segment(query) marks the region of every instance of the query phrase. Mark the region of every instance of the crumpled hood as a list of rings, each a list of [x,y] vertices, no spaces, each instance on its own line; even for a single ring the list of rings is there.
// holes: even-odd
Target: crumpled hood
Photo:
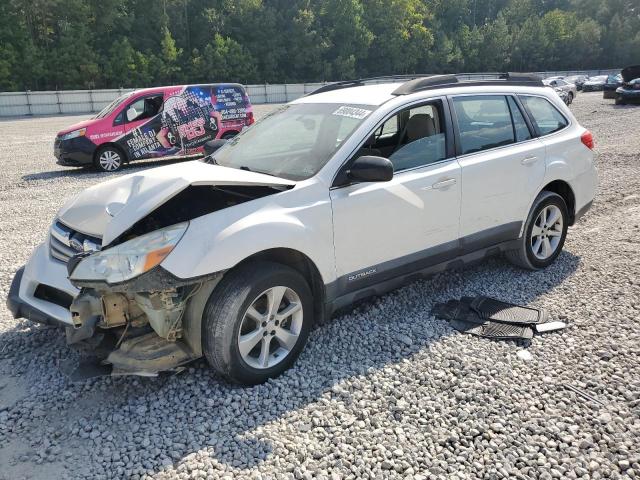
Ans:
[[[625,82],[630,82],[635,79],[640,77],[640,65],[637,65],[633,66],[629,66],[624,68],[621,72],[622,77]]]
[[[58,212],[58,217],[64,224],[77,231],[93,236],[102,238],[102,245],[107,245],[145,216],[186,188],[190,185],[263,186],[293,186],[295,182],[281,178],[253,172],[209,164],[199,161],[194,161],[155,168],[113,179],[88,188],[66,203]]]

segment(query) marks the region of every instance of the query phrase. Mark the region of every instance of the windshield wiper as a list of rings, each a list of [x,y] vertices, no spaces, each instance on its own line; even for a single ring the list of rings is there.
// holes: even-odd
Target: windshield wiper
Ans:
[[[281,178],[276,175],[268,172],[263,171],[255,170],[252,169],[247,166],[240,166],[239,169],[242,170],[254,173],[257,173],[272,176],[277,178]]]

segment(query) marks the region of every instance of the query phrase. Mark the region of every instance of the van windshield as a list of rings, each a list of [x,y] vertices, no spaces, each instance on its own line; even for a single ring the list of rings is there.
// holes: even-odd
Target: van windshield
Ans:
[[[302,103],[285,105],[256,123],[231,140],[214,154],[214,162],[219,165],[267,174],[293,180],[301,180],[309,178],[317,173],[351,134],[377,106],[365,105],[325,104]]]
[[[108,105],[102,110],[93,118],[98,119],[107,117],[112,112],[120,105],[130,97],[134,92],[130,92],[130,93],[123,95],[119,97]]]

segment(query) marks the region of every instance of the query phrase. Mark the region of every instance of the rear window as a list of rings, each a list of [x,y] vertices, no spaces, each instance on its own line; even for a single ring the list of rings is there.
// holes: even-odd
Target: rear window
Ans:
[[[520,97],[531,118],[541,135],[547,135],[563,129],[568,125],[567,119],[546,99],[542,97],[532,96],[526,96],[524,95]]]
[[[457,97],[453,99],[460,137],[461,154],[468,154],[502,146],[511,144],[515,142],[514,133],[510,110],[505,96],[473,96]]]

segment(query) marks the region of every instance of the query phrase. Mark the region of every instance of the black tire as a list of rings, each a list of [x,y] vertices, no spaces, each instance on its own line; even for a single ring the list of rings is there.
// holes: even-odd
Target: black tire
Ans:
[[[559,195],[555,193],[547,191],[542,191],[534,202],[526,222],[522,237],[518,241],[518,247],[505,253],[508,260],[515,265],[528,270],[537,270],[545,268],[554,262],[561,252],[566,238],[569,219],[569,215],[567,206],[563,198]],[[534,253],[532,243],[532,233],[535,222],[542,210],[550,205],[554,205],[560,210],[562,218],[562,228],[560,238],[556,248],[548,258],[542,259],[538,258]]]
[[[126,161],[126,158],[121,149],[112,145],[107,145],[99,148],[94,155],[94,168],[99,171],[107,173],[120,170]]]
[[[568,95],[568,105],[571,105],[574,99],[574,95],[573,92],[569,92]]]
[[[227,132],[221,136],[221,140],[222,139],[226,140],[231,139],[238,135],[238,132],[230,131],[232,132]]]
[[[615,101],[615,105],[625,105],[625,101],[619,96],[616,96]]]
[[[240,267],[227,273],[210,296],[203,314],[202,325],[203,352],[208,362],[218,373],[231,382],[247,385],[252,385],[262,383],[281,374],[293,364],[305,345],[313,322],[313,300],[311,291],[304,277],[296,271],[282,264],[262,261]],[[302,309],[302,325],[295,345],[283,359],[270,368],[255,368],[246,362],[240,353],[238,340],[246,311],[261,294],[271,288],[281,285],[292,290],[298,295]]]

